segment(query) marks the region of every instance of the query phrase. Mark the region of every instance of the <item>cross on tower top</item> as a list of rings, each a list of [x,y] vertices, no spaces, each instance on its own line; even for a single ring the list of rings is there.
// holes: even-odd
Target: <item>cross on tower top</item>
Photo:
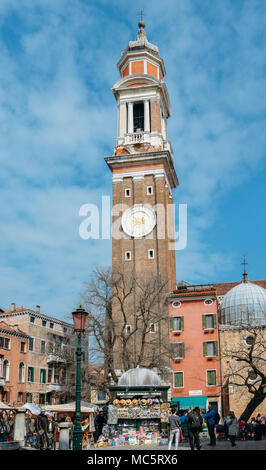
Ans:
[[[248,263],[246,262],[246,258],[247,254],[245,252],[244,255],[244,259],[242,263],[240,264],[243,265],[244,265],[243,281],[243,282],[247,282],[247,277],[246,266]]]
[[[140,21],[143,22],[144,13],[142,9],[138,14],[139,17],[140,15]]]

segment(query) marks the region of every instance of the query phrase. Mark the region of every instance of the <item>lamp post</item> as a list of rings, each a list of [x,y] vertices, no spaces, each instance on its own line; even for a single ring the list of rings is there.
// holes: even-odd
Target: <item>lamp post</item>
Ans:
[[[76,399],[75,424],[73,434],[73,450],[82,450],[82,437],[83,433],[81,427],[81,357],[82,353],[81,342],[81,334],[85,331],[86,327],[86,323],[88,314],[81,306],[75,310],[77,311],[72,312],[74,323],[74,330],[78,336],[78,340],[76,352],[77,363],[76,374]]]

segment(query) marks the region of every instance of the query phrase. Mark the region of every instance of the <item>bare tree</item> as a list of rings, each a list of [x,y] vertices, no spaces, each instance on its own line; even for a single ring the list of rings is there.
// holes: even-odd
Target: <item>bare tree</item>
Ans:
[[[88,327],[90,336],[89,347],[90,354],[97,357],[98,361],[102,360],[104,367],[104,375],[106,379],[111,376],[114,383],[118,381],[117,370],[127,370],[138,365],[157,369],[162,371],[169,362],[168,319],[168,312],[165,300],[167,292],[168,281],[152,274],[144,276],[135,277],[132,272],[127,273],[123,270],[112,272],[111,268],[96,267],[93,271],[91,279],[86,286],[86,290],[83,296],[84,305],[89,314]]]
[[[232,341],[232,338],[225,343],[223,349],[223,357],[227,359],[227,363],[229,370],[225,377],[228,384],[240,391],[242,395],[246,394],[249,400],[241,416],[243,419],[248,420],[257,407],[262,403],[265,398],[266,379],[265,372],[266,352],[265,331],[265,327],[256,327],[247,324],[237,327],[235,332],[237,335],[237,341]]]

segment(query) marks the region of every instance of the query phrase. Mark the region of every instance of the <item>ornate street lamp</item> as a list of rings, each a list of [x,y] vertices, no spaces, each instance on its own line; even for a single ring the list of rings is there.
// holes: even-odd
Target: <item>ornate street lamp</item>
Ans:
[[[74,330],[78,336],[78,341],[76,353],[77,362],[76,377],[76,401],[75,424],[73,434],[73,450],[82,450],[82,439],[83,433],[81,427],[81,357],[82,353],[81,346],[81,334],[85,331],[86,327],[86,323],[88,314],[81,306],[75,310],[77,311],[72,312],[74,323]]]

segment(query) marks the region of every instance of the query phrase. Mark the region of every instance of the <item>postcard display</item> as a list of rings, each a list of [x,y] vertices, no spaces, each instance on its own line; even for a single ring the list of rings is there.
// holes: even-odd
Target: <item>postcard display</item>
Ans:
[[[126,393],[122,394],[117,394],[117,396],[108,407],[108,424],[97,444],[98,447],[107,446],[120,446],[156,444],[162,444],[166,443],[167,437],[167,426],[170,403],[163,403],[161,396],[154,396],[155,394],[151,393],[152,396],[147,396],[147,392],[141,395],[139,394],[134,396],[126,397]],[[120,395],[124,395],[123,399]]]

